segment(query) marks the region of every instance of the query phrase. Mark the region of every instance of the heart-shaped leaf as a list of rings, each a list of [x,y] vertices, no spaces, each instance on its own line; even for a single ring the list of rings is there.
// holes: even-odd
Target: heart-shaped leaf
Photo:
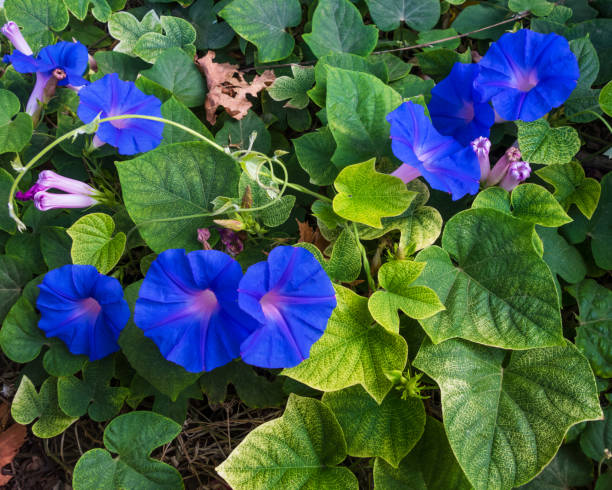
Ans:
[[[181,426],[174,421],[153,412],[134,411],[120,416],[112,420],[104,429],[104,444],[107,449],[92,449],[83,454],[75,466],[72,483],[75,490],[83,490],[93,488],[144,488],[154,490],[171,490],[184,488],[180,474],[174,467],[151,458],[150,454],[154,449],[170,442],[181,432]],[[117,454],[116,458],[111,457],[111,453]]]
[[[400,27],[403,22],[416,31],[426,31],[433,28],[437,23],[440,16],[440,2],[437,0],[367,0],[367,2],[372,18],[378,27],[384,31],[392,31]]]
[[[527,183],[518,186],[512,191],[511,198],[511,203],[513,208],[512,215],[520,219],[544,226],[549,227],[558,227],[563,225],[572,221],[555,198],[543,187],[536,184]]]
[[[27,113],[20,113],[20,101],[11,91],[0,89],[0,154],[11,152],[20,152],[29,142],[32,135],[32,119]]]
[[[302,109],[308,106],[309,100],[307,91],[311,89],[315,81],[314,67],[301,67],[298,65],[292,65],[291,67],[293,78],[286,76],[279,77],[274,81],[273,85],[268,88],[268,92],[273,99],[277,101],[281,101],[289,99],[284,107],[296,109]]]
[[[178,17],[162,16],[160,19],[160,24],[165,34],[153,31],[146,32],[139,37],[133,49],[133,54],[139,57],[149,63],[155,63],[159,57],[169,49],[174,48],[179,48],[187,54],[192,60],[197,52],[194,45],[196,38],[196,32],[192,25],[187,21]]]
[[[111,36],[120,42],[115,46],[114,51],[134,56],[134,50],[139,39],[147,33],[151,32],[160,33],[162,29],[160,18],[154,10],[150,10],[143,17],[140,22],[133,14],[126,12],[113,13],[108,23],[108,29]]]
[[[301,397],[292,394],[282,417],[263,424],[252,431],[217,469],[218,473],[236,490],[283,490],[289,488],[315,489],[320,488],[333,488],[339,490],[357,490],[358,484],[357,479],[348,468],[336,466],[346,458],[346,444],[340,425],[329,408],[316,399]]]
[[[541,119],[531,122],[515,121],[518,128],[518,142],[522,155],[523,160],[527,162],[547,165],[556,164],[563,164],[569,162],[576,154],[579,150],[581,145],[579,136],[577,132],[574,128],[567,126],[551,128],[547,120]]]

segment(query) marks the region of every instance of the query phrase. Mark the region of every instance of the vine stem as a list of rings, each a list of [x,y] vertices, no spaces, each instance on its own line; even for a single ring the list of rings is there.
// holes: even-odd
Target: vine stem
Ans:
[[[376,284],[372,276],[369,262],[365,248],[360,240],[356,222],[353,222],[353,231],[357,244],[362,256],[362,260],[367,279],[368,285],[371,291],[376,291]]]

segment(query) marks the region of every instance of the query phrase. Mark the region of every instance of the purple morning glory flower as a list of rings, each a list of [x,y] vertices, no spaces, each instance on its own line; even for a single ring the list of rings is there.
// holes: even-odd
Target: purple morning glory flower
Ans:
[[[321,336],[325,330],[332,312],[336,305],[335,292],[329,277],[311,252],[299,247],[279,246],[271,251],[267,261],[258,263],[249,268],[240,282],[239,289],[239,306],[254,317],[260,324],[259,328],[243,341],[240,349],[242,358],[246,362],[256,366],[270,368],[286,368],[295,366],[308,357],[311,347]]]
[[[90,207],[100,203],[98,200],[91,196],[78,194],[68,194],[52,193],[44,191],[40,191],[35,193],[33,198],[35,206],[39,211],[47,211],[53,209],[84,208]]]
[[[138,89],[134,83],[120,80],[116,73],[111,73],[85,87],[79,92],[80,102],[77,113],[82,122],[88,123],[92,121],[99,115],[103,118],[130,114],[162,117],[161,110],[161,102],[156,96],[148,96]],[[141,119],[126,119],[101,123],[94,137],[94,145],[99,146],[107,143],[117,148],[120,154],[129,155],[146,152],[157,147],[161,142],[164,125],[160,122]]]
[[[117,279],[100,274],[95,267],[88,265],[65,265],[46,274],[42,283],[39,287],[40,291],[36,305],[42,316],[38,325],[45,333],[47,337],[57,337],[65,343],[72,354],[86,354],[92,362],[119,350],[117,339],[130,318],[130,309],[123,296],[123,289]]]
[[[439,133],[425,114],[423,107],[412,102],[406,102],[387,115],[387,120],[391,125],[392,150],[395,156],[404,163],[392,174],[406,181],[420,174],[425,178],[432,188],[450,193],[454,201],[468,194],[476,194],[479,188],[480,168],[477,156],[470,146],[463,146],[450,136],[444,136]],[[410,177],[405,180],[405,174]]]
[[[522,29],[514,33],[507,33],[501,36],[499,40],[493,43],[479,64],[480,71],[475,80],[474,87],[480,94],[483,101],[491,100],[496,112],[506,120],[534,121],[542,117],[552,109],[564,103],[576,86],[580,74],[577,59],[570,49],[568,41],[555,33],[543,34],[526,29]]]
[[[258,327],[256,321],[239,308],[237,287],[242,277],[241,266],[227,254],[214,250],[195,251],[187,254],[182,249],[169,249],[160,254],[152,264],[142,284],[135,308],[134,321],[144,334],[155,342],[163,356],[168,360],[184,367],[187,371],[194,372],[210,371],[229,362],[240,355],[240,343]]]
[[[18,50],[22,53],[26,55],[32,55],[33,53],[30,46],[25,39],[21,31],[18,26],[15,22],[9,21],[0,28],[0,32],[9,39],[14,48]]]
[[[473,83],[478,71],[478,65],[472,64],[455,63],[449,75],[434,87],[431,91],[431,98],[428,107],[433,125],[443,135],[453,136],[462,145],[467,145],[476,138],[482,136],[488,137],[495,118],[494,112],[488,102],[480,102],[478,94],[473,87]]]
[[[44,92],[47,87],[52,78],[58,86],[71,86],[78,87],[88,83],[82,76],[87,69],[88,61],[88,55],[87,48],[79,42],[62,42],[42,48],[37,57],[34,57],[29,49],[25,53],[16,48],[11,55],[5,55],[3,59],[4,63],[11,63],[17,72],[24,73],[36,73],[36,82],[26,107],[26,112],[33,116],[39,112],[39,103],[47,103],[54,90],[55,85],[49,94]],[[14,31],[16,26],[7,25],[3,26],[3,33],[5,31],[21,45],[19,37]]]
[[[511,162],[506,174],[499,184],[500,187],[510,192],[518,185],[529,177],[531,173],[531,169],[530,165],[526,162],[522,161]]]

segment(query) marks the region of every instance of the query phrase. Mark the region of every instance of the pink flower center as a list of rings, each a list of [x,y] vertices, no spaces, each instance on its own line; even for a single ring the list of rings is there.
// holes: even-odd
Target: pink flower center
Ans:
[[[84,299],[81,303],[81,312],[85,315],[93,317],[97,317],[101,311],[101,307],[98,301],[92,297]]]
[[[537,85],[539,81],[535,69],[530,72],[518,72],[516,79],[516,88],[523,92],[528,92]]]
[[[278,315],[278,311],[277,307],[280,299],[281,299],[280,295],[276,291],[272,290],[264,295],[260,300],[260,304],[262,308],[264,315],[269,318],[273,318]]]
[[[123,129],[129,125],[130,121],[130,119],[119,119],[121,120],[116,120],[110,121],[110,124],[114,126],[115,128],[119,129]],[[116,114],[119,115],[121,114]]]
[[[466,123],[470,123],[474,118],[475,113],[474,112],[474,107],[473,103],[468,102],[464,102],[464,106],[463,107],[459,112],[459,116],[464,119]]]
[[[211,314],[215,311],[218,306],[218,301],[214,292],[210,289],[205,289],[194,294],[193,299],[192,306],[193,310],[201,312]]]

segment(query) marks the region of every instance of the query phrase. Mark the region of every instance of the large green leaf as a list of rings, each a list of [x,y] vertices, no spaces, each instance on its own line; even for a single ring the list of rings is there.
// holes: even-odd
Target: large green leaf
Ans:
[[[172,97],[162,104],[161,111],[164,118],[181,124],[193,130],[202,135],[211,139],[215,139],[208,129],[194,113],[182,103],[178,101],[175,97]],[[181,129],[171,125],[165,124],[161,145],[190,141],[201,141],[197,137],[192,135]]]
[[[227,22],[220,21],[217,17],[218,13],[227,2],[217,2],[215,6],[213,0],[198,0],[192,4],[188,11],[188,17],[196,31],[197,36],[196,43],[196,47],[200,50],[205,50],[223,48],[233,40],[235,34],[234,31]]]
[[[104,444],[107,449],[91,449],[84,454],[75,465],[72,484],[75,490],[87,490],[93,488],[113,488],[162,490],[175,490],[184,488],[180,474],[174,467],[151,458],[150,454],[154,449],[170,442],[181,432],[181,426],[172,420],[152,412],[135,411],[120,416],[112,420],[104,430]],[[114,459],[110,453],[117,453]]]
[[[384,31],[391,31],[399,28],[403,21],[412,29],[419,31],[426,31],[434,27],[437,23],[440,16],[440,2],[437,0],[366,0],[373,20],[380,29]]]
[[[10,152],[20,152],[28,143],[32,135],[32,119],[27,113],[20,113],[20,102],[16,95],[7,90],[0,89],[0,154]]]
[[[95,18],[101,22],[108,22],[113,11],[124,9],[127,0],[111,0],[110,5],[108,0],[64,0],[67,7],[76,18],[83,21],[87,16],[90,4],[93,4],[92,13]]]
[[[563,208],[551,194],[543,187],[536,184],[527,183],[518,186],[512,191],[511,198],[511,203],[513,208],[512,215],[522,220],[524,220],[547,227],[558,227],[563,225],[572,221]]]
[[[114,235],[115,223],[109,215],[102,213],[92,213],[84,216],[75,222],[67,231],[68,235],[72,238],[71,256],[74,264],[94,265],[101,274],[106,274],[113,269],[123,254],[126,242],[126,235],[121,232]]]
[[[470,209],[457,214],[447,222],[442,239],[442,248],[433,246],[419,253],[415,260],[426,262],[426,267],[415,283],[426,285],[434,289],[447,309],[420,322],[432,340],[437,343],[450,338],[459,337],[483,344],[515,349],[524,349],[560,345],[563,341],[558,299],[552,275],[548,267],[533,248],[534,225],[491,209]],[[457,262],[457,266],[453,265],[451,258]]]
[[[347,451],[350,456],[361,457],[379,457],[390,463],[393,467],[397,467],[402,459],[414,446],[422,436],[425,425],[425,411],[423,403],[420,399],[409,397],[405,401],[397,390],[392,390],[379,405],[361,386],[353,386],[340,391],[325,393],[322,400],[331,409],[341,426],[347,443]]]
[[[378,279],[381,287],[386,290],[374,292],[368,301],[368,307],[373,318],[379,323],[392,331],[399,332],[399,324],[398,309],[411,318],[420,319],[427,318],[444,309],[444,307],[433,290],[425,286],[416,286],[410,285],[421,273],[425,265],[424,263],[404,260],[386,262],[379,270]]]
[[[546,16],[550,14],[555,4],[547,1],[548,0],[509,0],[508,5],[509,9],[514,12],[522,12],[528,10],[536,16],[541,17]]]
[[[206,86],[201,74],[193,62],[193,58],[177,47],[173,47],[164,50],[157,58],[153,67],[142,72],[142,75],[157,83],[168,90],[181,102],[189,107],[202,106],[206,96]]]
[[[110,356],[95,362],[88,362],[83,369],[82,379],[73,376],[59,377],[58,382],[58,399],[59,405],[63,412],[70,416],[79,417],[87,413],[91,419],[98,422],[108,420],[117,415],[129,393],[127,388],[110,386],[110,382],[114,374],[114,357]]]
[[[289,56],[292,52],[295,44],[293,36],[286,31],[287,28],[297,26],[301,21],[301,8],[299,0],[270,0],[263,2],[259,0],[234,0],[219,13],[240,36],[256,45],[258,49],[258,58],[260,62],[269,62],[283,59]]]
[[[217,196],[237,197],[239,174],[238,166],[232,157],[205,143],[197,142],[186,142],[164,146],[131,160],[116,163],[126,207],[130,216],[139,229],[140,234],[154,251],[159,253],[169,248],[184,248],[191,251],[202,247],[197,240],[197,229],[210,225],[212,218],[198,215],[212,211],[212,202]]]
[[[310,177],[310,183],[317,185],[331,185],[338,174],[338,168],[332,163],[331,159],[336,149],[336,144],[328,127],[324,127],[315,132],[305,134],[296,139],[292,140],[300,166],[307,172]]]
[[[327,71],[327,115],[330,129],[337,144],[337,148],[332,158],[333,163],[340,168],[356,163],[363,162],[371,158],[387,157],[393,159],[389,136],[390,126],[384,117],[402,103],[402,96],[371,74],[345,70],[328,66]]]
[[[481,2],[474,5],[470,5],[462,9],[459,14],[452,23],[452,27],[458,32],[463,34],[470,33],[470,38],[481,39],[490,39],[495,40],[502,35],[507,28],[507,25],[500,25],[493,28],[482,29],[497,24],[504,19],[509,11],[492,2]],[[483,29],[479,32],[471,33],[471,31]]]
[[[296,367],[284,370],[283,374],[321,391],[334,391],[358,384],[362,385],[370,395],[380,404],[392,386],[392,382],[387,379],[384,373],[394,370],[403,370],[407,359],[407,344],[402,337],[376,324],[369,313],[367,299],[341,286],[336,286],[337,306],[332,314],[324,334],[312,347],[309,358]]]
[[[477,490],[509,489],[529,481],[554,457],[568,429],[578,422],[602,418],[595,381],[588,362],[570,341],[559,347],[510,352],[478,345],[462,340],[449,340],[435,346],[426,338],[413,364],[434,379],[441,388],[443,417],[450,444],[467,477]]]
[[[181,392],[198,380],[200,374],[187,372],[183,367],[164,359],[155,343],[144,335],[143,331],[130,320],[122,331],[118,341],[123,353],[135,371],[162,393],[168,396],[172,401],[176,401]],[[125,297],[133,311],[140,287],[141,282],[137,282],[125,288]]]
[[[312,19],[312,32],[301,36],[317,58],[336,52],[340,53],[345,52],[365,56],[369,55],[375,48],[378,37],[377,27],[364,25],[360,11],[348,0],[319,0],[318,4]]]
[[[340,425],[329,408],[318,400],[291,395],[283,416],[255,428],[217,469],[220,475],[236,490],[282,490],[292,488],[299,488],[305,490],[314,490],[328,488],[339,490],[358,489],[357,479],[347,468],[336,466],[346,458],[347,447]]]
[[[591,461],[574,445],[563,445],[555,457],[547,467],[533,480],[519,489],[524,490],[565,490],[577,487],[584,487],[589,485],[593,480],[593,466]]]
[[[192,60],[196,53],[194,44],[196,37],[196,33],[194,27],[187,21],[178,17],[161,16],[160,21],[164,34],[149,31],[139,37],[133,49],[133,54],[139,57],[149,63],[155,63],[160,56],[170,49],[175,48],[179,48],[187,54]]]
[[[68,25],[69,19],[69,15],[63,0],[7,0],[3,3],[6,14],[6,18],[17,23],[22,29],[23,34],[34,52],[38,52],[41,48],[54,43],[54,35],[52,31],[60,32]]]
[[[407,489],[422,490],[437,490],[441,489],[464,490],[471,490],[472,488],[457,461],[449,445],[443,425],[437,420],[429,416],[426,420],[424,433],[417,445],[401,462],[396,469],[381,458],[376,458],[374,466],[374,489],[379,490],[403,490]]]
[[[135,57],[134,50],[139,39],[147,33],[152,32],[161,33],[162,29],[160,19],[155,10],[151,10],[139,21],[133,14],[126,12],[113,13],[108,23],[108,30],[110,35],[115,39],[121,41],[115,46],[114,51],[127,54]]]
[[[596,375],[605,378],[612,378],[612,291],[600,285],[592,279],[587,280],[566,289],[576,298],[579,308],[579,324],[575,341],[576,345],[590,362]]]
[[[345,219],[361,223],[377,228],[382,228],[381,218],[399,215],[405,211],[417,194],[408,190],[403,182],[398,178],[390,175],[378,173],[375,169],[375,159],[348,166],[341,171],[335,181],[334,186],[338,192],[333,201],[333,211]]]
[[[57,378],[51,377],[44,381],[39,392],[37,392],[35,386],[27,376],[23,376],[12,403],[11,408],[11,414],[15,421],[21,424],[26,425],[38,419],[32,426],[32,433],[39,438],[49,438],[60,434],[78,419],[63,413],[58,404],[57,391]]]
[[[297,109],[303,109],[308,106],[309,98],[307,92],[313,87],[315,80],[314,68],[310,67],[301,67],[298,65],[291,65],[293,77],[283,76],[279,77],[274,81],[273,85],[268,88],[268,92],[272,98],[277,101],[281,101],[289,99],[283,107]]]
[[[30,278],[31,274],[26,263],[19,259],[8,255],[0,255],[0,321],[2,321],[11,307],[18,299],[23,287]]]
[[[592,178],[585,177],[585,173],[583,167],[577,161],[572,161],[566,164],[562,164],[550,165],[536,171],[536,174],[546,182],[552,185],[555,190],[553,195],[560,203],[567,212],[573,203],[586,217],[591,218],[597,207],[601,192],[601,187],[598,181]]]
[[[568,163],[576,154],[579,150],[581,145],[578,133],[574,128],[566,126],[551,128],[547,120],[540,119],[532,122],[515,121],[518,128],[518,144],[521,151],[523,160],[527,162],[547,165]]]

